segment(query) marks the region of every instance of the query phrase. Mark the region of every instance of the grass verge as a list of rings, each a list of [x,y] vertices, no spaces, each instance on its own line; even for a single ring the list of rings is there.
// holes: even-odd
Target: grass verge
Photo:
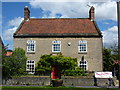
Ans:
[[[62,90],[120,90],[119,88],[89,88],[75,87],[69,87],[63,86],[59,87],[45,86],[2,86],[2,90],[59,90],[57,89]]]

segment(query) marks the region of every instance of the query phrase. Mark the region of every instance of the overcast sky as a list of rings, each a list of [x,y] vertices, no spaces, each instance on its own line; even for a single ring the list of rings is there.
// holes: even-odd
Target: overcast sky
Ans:
[[[24,7],[27,6],[29,7],[31,14],[31,18],[88,18],[89,16],[89,12],[90,6],[94,6],[95,8],[95,19],[103,35],[103,41],[105,46],[111,45],[111,46],[115,43],[117,43],[117,28],[118,30],[117,23],[117,9],[116,0],[97,0],[97,2],[94,2],[94,0],[86,0],[83,2],[73,2],[73,0],[70,0],[72,2],[68,2],[69,0],[61,0],[58,2],[41,2],[37,0],[30,0],[30,2],[8,2],[8,0],[5,1],[7,2],[2,2],[2,15],[0,15],[0,20],[1,18],[2,20],[2,32],[0,32],[1,35],[2,33],[2,38],[5,45],[9,44],[9,49],[13,49],[13,34],[16,30],[20,24],[23,19],[24,13]],[[43,1],[45,0],[41,0]],[[0,21],[1,24],[1,20]],[[91,1],[93,2],[90,2]]]

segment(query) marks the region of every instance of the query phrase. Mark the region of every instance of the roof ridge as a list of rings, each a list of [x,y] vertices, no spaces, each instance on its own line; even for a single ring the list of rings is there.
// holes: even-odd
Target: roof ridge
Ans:
[[[30,18],[30,20],[37,20],[44,19],[48,20],[53,19],[90,19],[88,18]]]

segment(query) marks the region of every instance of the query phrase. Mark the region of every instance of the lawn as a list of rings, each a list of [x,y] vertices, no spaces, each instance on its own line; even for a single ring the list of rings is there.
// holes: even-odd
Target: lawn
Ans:
[[[61,90],[59,89],[64,90],[120,90],[119,88],[83,88],[79,87],[81,88],[77,87],[64,87],[66,86],[58,87],[44,86],[4,86],[3,85],[2,90],[59,90],[57,89]]]

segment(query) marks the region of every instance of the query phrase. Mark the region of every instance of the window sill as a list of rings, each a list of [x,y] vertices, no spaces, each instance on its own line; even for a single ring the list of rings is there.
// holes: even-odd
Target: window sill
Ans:
[[[36,72],[27,71],[29,75],[30,74],[34,74]]]
[[[27,52],[27,54],[35,54],[35,52]]]
[[[87,52],[78,52],[78,54],[87,54]]]
[[[61,52],[53,52],[51,53],[52,55],[56,54],[59,55],[57,54],[61,54]]]
[[[52,51],[52,53],[62,53],[60,51],[56,52]]]

